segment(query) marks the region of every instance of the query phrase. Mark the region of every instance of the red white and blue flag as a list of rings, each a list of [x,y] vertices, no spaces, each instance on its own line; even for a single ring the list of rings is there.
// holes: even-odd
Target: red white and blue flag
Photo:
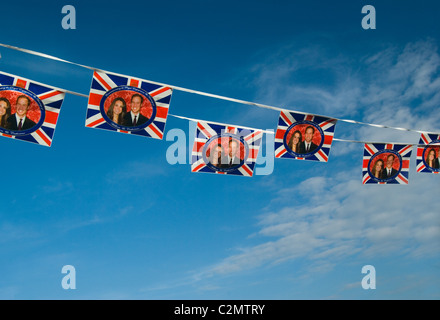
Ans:
[[[49,147],[51,146],[61,106],[65,96],[65,91],[18,76],[0,72],[0,136],[8,137],[13,139],[26,141]]]
[[[364,145],[363,164],[363,173],[362,184],[409,184],[409,168],[412,149],[412,145],[391,144],[377,143],[368,143]]]
[[[195,139],[192,152],[192,172],[202,172],[231,175],[252,176],[256,162],[263,134],[263,130],[258,130],[226,125],[217,124],[199,121],[197,124]]]
[[[421,172],[439,174],[440,170],[440,134],[436,133],[422,133],[417,150],[417,158],[416,167],[417,172]]]
[[[172,91],[170,87],[159,85],[137,78],[99,71],[95,71],[93,77],[89,97],[86,121],[86,127],[103,129],[107,130],[148,137],[161,140],[163,137],[168,114]],[[140,109],[136,110],[137,114],[135,114],[135,103],[140,104]]]
[[[309,114],[302,114],[283,110],[280,113],[275,139],[275,158],[290,158],[294,159],[327,162],[329,157],[330,150],[333,139],[335,127],[337,120],[330,118]]]

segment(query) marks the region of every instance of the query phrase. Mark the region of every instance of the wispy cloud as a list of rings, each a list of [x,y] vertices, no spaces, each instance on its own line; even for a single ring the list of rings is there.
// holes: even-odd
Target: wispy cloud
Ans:
[[[146,162],[138,161],[132,161],[114,169],[106,175],[106,180],[108,183],[112,183],[129,180],[133,181],[137,181],[153,177],[161,176],[165,176],[169,173],[167,169],[156,164],[151,164]]]
[[[51,179],[48,183],[40,187],[40,190],[47,194],[51,194],[55,193],[60,194],[68,194],[74,191],[74,187],[72,183],[68,181],[58,181]]]
[[[272,209],[266,209],[258,218],[258,231],[251,236],[253,240],[262,239],[258,245],[237,248],[235,253],[199,272],[195,278],[202,279],[220,275],[226,275],[263,266],[272,266],[297,259],[307,259],[314,270],[324,266],[327,271],[339,260],[356,256],[373,257],[397,254],[412,258],[427,257],[438,254],[440,250],[440,227],[438,217],[438,205],[433,202],[438,184],[437,177],[412,173],[410,186],[365,186],[361,184],[359,171],[345,169],[332,176],[322,175],[310,178],[300,183],[273,191]],[[438,129],[440,116],[434,106],[440,104],[440,57],[436,46],[431,40],[409,44],[401,49],[393,47],[370,57],[364,57],[365,73],[357,74],[336,61],[326,64],[329,73],[335,74],[336,82],[332,88],[319,87],[317,83],[297,85],[297,80],[285,81],[300,68],[292,59],[299,58],[295,54],[268,65],[255,67],[260,74],[256,81],[261,88],[260,95],[277,102],[296,102],[304,100],[321,105],[323,111],[344,115],[363,114],[363,121],[417,129]],[[397,139],[418,142],[419,134],[367,127],[361,128],[356,136],[384,142],[388,139]],[[292,195],[300,196],[301,201],[289,204],[282,200]],[[313,61],[317,55],[313,55],[305,61]],[[298,54],[303,59],[307,52]]]
[[[295,187],[296,194],[308,189],[309,195],[305,200],[305,205],[294,207],[284,207],[279,210],[265,213],[259,217],[260,229],[256,235],[263,238],[269,237],[276,240],[264,241],[258,245],[237,249],[239,252],[228,257],[200,273],[201,278],[238,272],[267,265],[271,266],[287,261],[300,258],[309,260],[311,264],[317,267],[324,262],[328,264],[325,269],[343,259],[361,254],[366,257],[377,257],[396,253],[412,257],[424,257],[437,254],[440,249],[440,227],[438,223],[438,207],[430,198],[434,195],[428,191],[421,195],[413,190],[429,190],[437,187],[437,182],[431,179],[412,179],[413,188],[401,186],[392,187],[385,190],[380,187],[372,188],[364,186],[357,180],[349,180],[347,175],[342,177],[311,178]],[[329,190],[322,193],[322,188]]]
[[[440,103],[440,57],[436,43],[429,39],[409,44],[402,48],[394,46],[370,56],[362,56],[355,69],[350,69],[351,59],[340,55],[335,56],[328,53],[325,48],[318,46],[302,49],[286,47],[253,68],[254,77],[252,82],[258,93],[255,100],[287,109],[314,113],[339,118],[354,119],[371,123],[420,130],[432,131],[439,130],[440,114],[435,111]],[[373,139],[369,141],[383,141],[385,131],[389,139],[397,139],[397,142],[414,139],[414,134],[394,130],[386,131],[370,127],[360,127],[351,125],[351,129],[337,130],[337,137],[344,139]],[[260,113],[250,110],[245,117],[257,117]]]
[[[16,224],[9,223],[4,221],[0,226],[0,243],[16,242],[25,239],[37,239],[42,235],[37,231],[32,228],[32,227]]]

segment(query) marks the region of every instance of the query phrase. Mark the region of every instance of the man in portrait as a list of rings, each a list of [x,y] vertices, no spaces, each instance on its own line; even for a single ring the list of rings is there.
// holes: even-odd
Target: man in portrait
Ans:
[[[385,168],[382,172],[383,174],[382,179],[389,179],[395,176],[398,172],[397,170],[393,168],[393,164],[395,159],[395,155],[391,154],[387,156],[386,166]]]
[[[144,97],[141,95],[137,93],[136,93],[131,97],[130,106],[131,110],[125,115],[124,120],[124,125],[129,127],[133,127],[140,126],[146,123],[149,119],[143,115],[140,112]]]
[[[299,153],[310,153],[315,151],[318,147],[318,145],[314,144],[312,140],[314,135],[315,129],[314,127],[310,125],[310,126],[307,127],[304,134],[304,141],[300,143]]]
[[[230,140],[229,141],[229,151],[226,161],[227,159],[227,167],[232,167],[236,165],[240,164],[241,160],[240,158],[236,156],[238,152],[240,147],[238,141],[232,139]]]
[[[36,123],[27,117],[27,113],[29,109],[31,102],[30,98],[25,95],[19,95],[16,101],[16,113],[12,114],[7,120],[7,126],[9,130],[16,131],[21,131],[30,129],[36,125]]]

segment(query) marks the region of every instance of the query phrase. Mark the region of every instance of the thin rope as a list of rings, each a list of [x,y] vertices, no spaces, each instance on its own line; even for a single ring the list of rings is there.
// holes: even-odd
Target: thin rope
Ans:
[[[293,112],[305,115],[309,113],[271,106],[253,102],[232,98],[215,94],[208,93],[200,91],[177,86],[167,84],[149,80],[144,80],[157,85],[169,87],[175,90],[191,93],[232,102],[273,110],[281,112],[282,111]],[[49,59],[74,65],[91,70],[101,72],[122,76],[127,76],[124,75],[77,63],[73,62],[50,55],[27,49],[0,43],[1,46],[14,50],[34,55]],[[394,129],[395,130],[422,133],[430,133],[427,131],[417,130],[399,127],[396,127],[378,124],[369,123],[348,119],[343,119],[325,116],[321,116],[334,119],[338,121],[369,126],[380,128]],[[60,89],[65,92],[71,94],[84,97],[89,97],[87,95],[68,90]],[[193,121],[197,121],[199,120],[173,115],[176,117]],[[344,140],[347,142],[366,143],[368,142]],[[334,139],[337,141],[344,141],[341,139]]]

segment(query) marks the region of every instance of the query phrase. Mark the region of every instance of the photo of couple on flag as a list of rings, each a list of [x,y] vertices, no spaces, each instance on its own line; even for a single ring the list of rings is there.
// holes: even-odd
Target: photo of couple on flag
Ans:
[[[244,162],[244,144],[235,139],[228,137],[219,138],[212,142],[210,148],[207,147],[206,156],[209,160],[210,164],[219,169],[232,168],[240,165],[243,160]],[[228,142],[221,142],[226,140]]]
[[[409,184],[409,166],[412,149],[412,145],[391,144],[373,143],[364,143],[364,149],[362,181],[363,184]]]
[[[20,131],[32,129],[39,122],[40,116],[38,105],[35,107],[33,102],[29,96],[25,94],[20,94],[16,97],[11,97],[16,92],[8,90],[9,91],[2,91],[0,95],[0,128],[1,128],[13,131]],[[33,111],[31,115],[30,109]],[[12,100],[14,103],[10,104]]]
[[[253,175],[257,157],[263,134],[262,130],[234,126],[225,124],[221,124],[199,121],[197,124],[194,144],[192,152],[192,172],[200,172],[221,174],[245,176],[252,177]]]
[[[127,90],[117,92],[114,96],[116,96],[107,98],[104,104],[104,108],[105,114],[112,123],[119,126],[133,128],[145,126],[151,116],[153,109],[151,102],[144,95],[127,89]]]
[[[14,75],[3,72],[0,72],[0,136],[30,142],[49,147],[51,146],[60,110],[66,93],[61,89],[56,88]]]

